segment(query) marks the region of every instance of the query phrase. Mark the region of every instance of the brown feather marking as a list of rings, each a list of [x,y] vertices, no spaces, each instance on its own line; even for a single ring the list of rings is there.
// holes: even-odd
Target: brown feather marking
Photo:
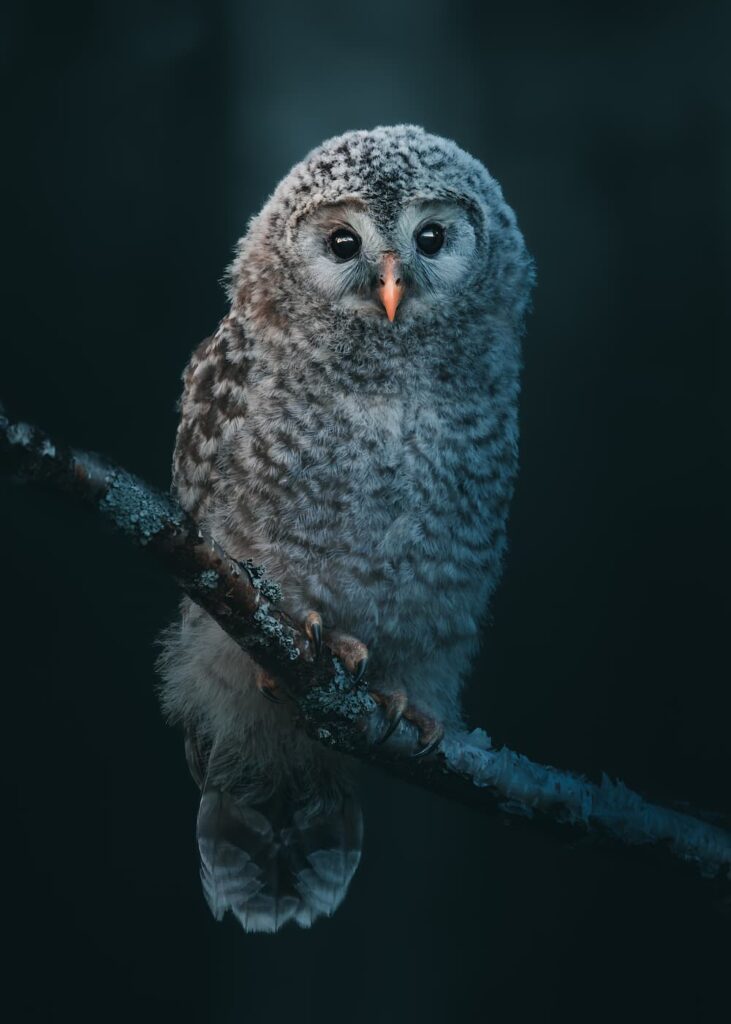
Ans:
[[[214,387],[220,380],[228,379],[237,384],[239,390],[244,385],[252,360],[245,358],[235,364],[227,358],[229,346],[248,347],[250,343],[234,318],[230,315],[222,320],[215,335],[208,337],[195,349],[183,374],[183,392],[180,403],[181,415],[173,458],[173,486],[184,508],[196,518],[202,518],[210,506],[218,481],[217,459],[219,446],[227,420],[245,415],[245,404],[241,393],[216,397]]]

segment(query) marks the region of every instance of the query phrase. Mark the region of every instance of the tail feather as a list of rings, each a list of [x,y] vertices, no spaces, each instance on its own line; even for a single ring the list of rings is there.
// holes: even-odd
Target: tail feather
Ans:
[[[268,883],[260,865],[273,841],[272,829],[267,819],[252,808],[241,807],[230,793],[213,789],[202,793],[197,824],[197,833],[201,862],[201,881],[206,899],[215,918],[220,921],[227,909],[242,908],[255,901]]]
[[[248,798],[217,788],[204,789],[201,799],[197,827],[203,891],[212,912],[219,921],[229,909],[247,931],[275,932],[289,920],[307,928],[320,916],[332,914],[343,899],[360,859],[362,836],[362,818],[358,803],[350,791],[341,791],[338,799],[325,810],[297,802],[293,795],[281,792],[253,807]]]
[[[296,918],[299,924],[309,924],[319,916],[332,914],[341,902],[360,861],[362,838],[362,817],[359,805],[352,794],[345,794],[340,807],[333,813],[309,820],[302,810],[294,813],[292,827],[283,830],[288,866],[303,904],[300,914]]]

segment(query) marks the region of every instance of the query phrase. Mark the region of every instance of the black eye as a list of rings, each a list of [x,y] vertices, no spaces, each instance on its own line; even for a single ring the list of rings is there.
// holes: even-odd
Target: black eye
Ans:
[[[337,229],[330,237],[330,246],[333,253],[341,259],[348,260],[354,257],[361,247],[361,240],[354,232],[348,229]]]
[[[428,223],[418,230],[416,237],[416,243],[419,249],[427,255],[433,255],[441,249],[444,241],[444,229],[438,223]]]

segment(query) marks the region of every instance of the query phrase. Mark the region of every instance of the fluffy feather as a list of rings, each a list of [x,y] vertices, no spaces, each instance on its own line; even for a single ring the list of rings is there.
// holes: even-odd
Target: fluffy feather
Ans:
[[[281,792],[257,808],[226,790],[207,788],[202,795],[197,822],[197,833],[203,890],[212,912],[218,921],[230,909],[246,931],[274,931],[290,920],[307,927],[319,916],[332,914],[341,902],[359,862],[362,839],[362,816],[355,799],[347,792],[330,814],[322,814],[300,805]]]
[[[325,143],[287,174],[241,240],[229,276],[230,311],[215,335],[196,351],[186,372],[174,464],[174,483],[182,502],[235,556],[263,563],[284,588],[284,608],[294,617],[319,609],[326,624],[356,635],[370,646],[369,679],[374,686],[402,686],[421,708],[453,726],[460,721],[459,690],[477,646],[479,624],[499,577],[506,541],[506,520],[516,470],[519,340],[532,282],[532,265],[511,210],[483,165],[451,143],[410,125],[348,133]],[[249,930],[275,930],[289,919],[303,926],[336,908],[358,863],[361,824],[344,763],[302,736],[285,710],[263,702],[254,684],[256,669],[236,645],[202,612],[186,603],[180,623],[168,631],[162,663],[165,708],[216,752],[214,771],[208,756],[199,821],[204,890],[216,916],[230,908]],[[397,254],[407,291],[393,324],[373,299],[374,276],[385,251]],[[328,244],[329,230],[346,223],[363,241],[353,262],[338,261]],[[415,231],[429,217],[445,227],[444,248],[431,259],[415,246]],[[194,756],[191,767],[201,777],[201,757]]]

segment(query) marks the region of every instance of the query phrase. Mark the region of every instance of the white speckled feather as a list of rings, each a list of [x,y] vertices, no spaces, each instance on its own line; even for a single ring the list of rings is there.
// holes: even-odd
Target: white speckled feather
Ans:
[[[183,504],[236,556],[261,562],[284,589],[284,606],[294,617],[318,609],[327,625],[357,636],[369,646],[368,682],[379,688],[404,687],[413,703],[452,727],[460,723],[459,690],[477,646],[480,624],[500,573],[506,542],[506,521],[517,464],[517,410],[520,334],[532,282],[532,266],[513,214],[484,166],[451,143],[408,125],[347,134],[324,143],[291,171],[248,227],[230,272],[231,311],[214,335],[197,350],[187,368],[174,464],[174,485]],[[304,926],[334,910],[344,895],[359,857],[360,819],[344,762],[302,736],[285,708],[269,706],[254,686],[255,666],[201,610],[186,604],[181,622],[168,631],[163,659],[164,704],[171,717],[195,729],[205,749],[223,751],[204,788],[199,826],[204,885],[215,914],[231,909],[247,929],[272,931],[290,919]],[[387,253],[400,269],[406,290],[393,323],[374,297]],[[344,261],[332,254],[331,233],[344,225],[359,239],[357,256]],[[441,226],[442,248],[428,257],[415,241],[422,226],[434,220]]]

